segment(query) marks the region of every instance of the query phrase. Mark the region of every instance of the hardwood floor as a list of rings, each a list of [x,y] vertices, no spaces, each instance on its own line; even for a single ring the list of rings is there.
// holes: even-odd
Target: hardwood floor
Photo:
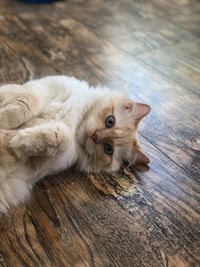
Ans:
[[[43,180],[35,186],[32,197],[25,203],[11,210],[8,214],[0,216],[0,266],[62,266],[83,267],[87,266],[158,267],[200,267],[200,38],[200,4],[198,0],[145,0],[141,1],[123,0],[72,0],[60,1],[47,5],[33,5],[23,4],[14,0],[0,0],[0,83],[14,82],[21,83],[31,79],[51,74],[61,74],[72,75],[85,80],[94,85],[99,84],[113,88],[128,89],[136,100],[149,103],[152,108],[151,114],[146,118],[141,126],[139,133],[142,146],[151,159],[149,170],[139,169],[125,169],[114,176],[88,176],[71,170]]]

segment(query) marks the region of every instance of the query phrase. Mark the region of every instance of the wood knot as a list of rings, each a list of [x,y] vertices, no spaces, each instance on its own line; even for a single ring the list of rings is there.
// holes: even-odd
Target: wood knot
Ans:
[[[126,169],[115,175],[102,175],[104,174],[96,175],[90,175],[89,178],[94,186],[102,193],[113,196],[114,197],[130,197],[134,195],[138,188],[139,183],[136,177],[127,170]]]
[[[191,147],[195,150],[200,150],[200,137],[198,138],[192,138],[191,143]]]

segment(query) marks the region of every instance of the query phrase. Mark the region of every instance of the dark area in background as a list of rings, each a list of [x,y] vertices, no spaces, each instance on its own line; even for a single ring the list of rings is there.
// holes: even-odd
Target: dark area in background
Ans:
[[[59,0],[16,0],[24,3],[30,3],[34,4],[41,3],[39,4],[44,3],[50,3],[58,1]]]

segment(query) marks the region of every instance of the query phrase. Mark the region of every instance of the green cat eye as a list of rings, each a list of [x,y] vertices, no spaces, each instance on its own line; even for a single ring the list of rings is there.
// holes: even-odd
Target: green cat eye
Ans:
[[[112,116],[108,116],[105,121],[105,124],[107,128],[112,128],[114,126],[115,122],[115,117],[111,115]]]
[[[110,156],[111,155],[113,154],[113,149],[112,145],[111,145],[107,143],[104,145],[104,153]]]

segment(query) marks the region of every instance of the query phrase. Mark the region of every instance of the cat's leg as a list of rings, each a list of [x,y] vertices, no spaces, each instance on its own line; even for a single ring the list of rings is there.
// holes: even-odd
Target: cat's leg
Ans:
[[[7,129],[7,130],[16,128],[33,117],[39,114],[44,106],[45,101],[43,96],[37,91],[33,89],[27,90],[23,86],[17,85],[8,85],[0,87],[0,129]]]
[[[0,130],[0,213],[5,211],[11,206],[16,205],[19,201],[23,201],[29,194],[31,188],[32,182],[32,177],[34,177],[34,170],[27,169],[27,168],[24,164],[23,160],[19,160],[16,155],[10,147],[9,149],[9,142],[17,132],[13,130]]]
[[[6,213],[7,210],[11,207],[16,205],[20,202],[27,198],[29,195],[31,187],[27,182],[22,179],[14,178],[9,178],[11,179],[7,179],[0,183],[0,213]]]
[[[67,126],[63,123],[59,122],[51,122],[44,124],[38,125],[33,127],[20,130],[19,131],[16,136],[11,139],[10,145],[14,150],[16,154],[20,157],[27,156],[53,156],[62,151],[66,149],[66,147],[69,142],[69,130]]]

